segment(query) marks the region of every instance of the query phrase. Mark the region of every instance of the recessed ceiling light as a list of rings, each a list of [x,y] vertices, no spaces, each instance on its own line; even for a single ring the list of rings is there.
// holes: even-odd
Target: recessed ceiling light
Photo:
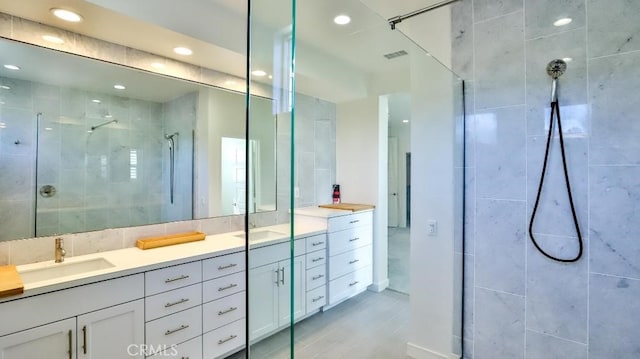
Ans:
[[[53,35],[43,35],[42,38],[44,40],[51,43],[58,44],[64,44],[65,42],[63,39]]]
[[[46,127],[45,130],[50,131],[52,131],[52,128],[50,127]]]
[[[348,15],[340,14],[334,18],[334,23],[338,24],[339,25],[345,25],[349,23],[350,23],[351,19]]]
[[[20,67],[19,67],[15,65],[10,64],[6,64],[3,66],[7,69],[12,70],[20,70]]]
[[[97,99],[93,99],[92,102],[97,103],[101,103],[101,100]]]
[[[112,118],[113,116],[109,114],[108,114],[103,117],[107,118]]]
[[[12,88],[10,87],[5,85],[1,85],[0,88],[7,90],[9,90]]]
[[[403,123],[409,123],[409,120],[405,119],[406,120],[402,120]]]
[[[566,57],[561,59],[566,62],[571,62],[573,59],[570,57]]]
[[[155,68],[160,69],[164,68],[166,66],[162,63],[158,62],[154,62],[150,65]]]
[[[184,47],[176,47],[172,50],[177,54],[186,56],[191,55],[192,55],[193,51],[191,49]]]
[[[253,75],[258,77],[262,77],[266,75],[266,72],[262,70],[255,70],[251,72],[252,74]]]
[[[125,86],[120,84],[117,84],[113,86],[116,89],[121,90],[125,90],[126,88]]]
[[[56,8],[52,8],[50,11],[57,17],[65,21],[72,22],[79,22],[82,20],[82,16],[72,11],[64,9]]]
[[[558,27],[566,25],[572,22],[572,19],[567,17],[568,18],[561,18],[557,20],[552,24],[557,27]]]

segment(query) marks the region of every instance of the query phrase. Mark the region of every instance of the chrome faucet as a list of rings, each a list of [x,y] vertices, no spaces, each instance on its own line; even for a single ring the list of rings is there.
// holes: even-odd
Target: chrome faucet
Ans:
[[[64,258],[66,254],[66,252],[64,248],[64,242],[62,238],[56,238],[55,241],[55,263],[60,263],[64,262]]]

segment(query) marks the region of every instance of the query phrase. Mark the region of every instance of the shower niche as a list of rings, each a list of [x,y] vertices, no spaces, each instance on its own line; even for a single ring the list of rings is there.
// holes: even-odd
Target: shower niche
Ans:
[[[35,237],[235,214],[230,202],[244,200],[223,195],[223,174],[234,169],[224,168],[222,138],[245,139],[245,94],[164,76],[13,41],[1,39],[0,53],[4,63],[20,63],[20,71],[0,73],[0,225],[0,240]],[[247,167],[258,175],[263,181],[252,186],[254,202],[251,211],[275,210],[275,154],[276,122],[271,99],[255,97],[252,102],[259,111],[252,113],[252,120],[260,124],[250,142],[255,153]]]

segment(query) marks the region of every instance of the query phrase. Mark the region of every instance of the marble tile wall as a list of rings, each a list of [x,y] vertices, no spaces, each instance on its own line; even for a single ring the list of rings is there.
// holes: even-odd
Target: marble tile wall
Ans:
[[[640,347],[637,335],[640,331],[640,241],[640,120],[640,101],[637,92],[640,82],[640,2],[623,0],[463,0],[452,6],[453,70],[465,78],[467,91],[467,192],[464,304],[464,357],[478,359],[525,358],[529,359],[638,358]],[[576,263],[567,264],[550,261],[539,253],[529,240],[528,227],[538,185],[548,127],[550,82],[545,65],[554,58],[570,58],[567,71],[560,79],[560,103],[572,190],[585,247],[584,256]],[[566,194],[558,141],[556,133],[534,229],[541,246],[554,255],[572,257],[577,251],[577,239]],[[570,17],[573,21],[565,26],[554,27],[553,22],[562,17]]]

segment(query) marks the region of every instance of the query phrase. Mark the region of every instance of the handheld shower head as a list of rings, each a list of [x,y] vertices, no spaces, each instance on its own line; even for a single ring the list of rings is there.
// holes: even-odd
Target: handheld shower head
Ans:
[[[566,62],[560,59],[555,59],[550,62],[547,66],[546,70],[549,76],[551,76],[553,80],[552,81],[551,102],[557,102],[558,82],[558,78],[563,75],[567,68]]]
[[[567,66],[566,62],[560,59],[555,59],[550,62],[547,66],[546,70],[549,76],[550,76],[554,79],[556,79],[563,75],[567,68]]]

